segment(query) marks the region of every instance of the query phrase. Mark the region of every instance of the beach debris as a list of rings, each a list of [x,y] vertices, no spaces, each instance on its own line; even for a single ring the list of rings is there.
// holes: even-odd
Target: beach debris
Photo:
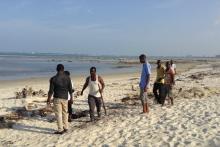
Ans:
[[[27,103],[29,104],[25,105],[25,109],[28,110],[32,110],[38,108],[37,104],[31,103]]]
[[[219,95],[220,93],[220,89],[217,87],[211,87],[205,86],[204,88],[207,92],[209,96],[214,95]]]
[[[128,105],[136,105],[140,103],[136,102],[139,100],[139,96],[136,94],[128,94],[127,96],[121,99],[121,103],[122,102]]]
[[[191,87],[193,88],[186,89],[182,90],[184,89],[179,90],[178,95],[176,96],[180,97],[179,96],[181,97],[190,99],[195,98],[202,98],[206,96],[207,94],[203,88],[201,87]]]
[[[0,116],[0,120],[1,118],[0,123],[0,129],[9,128],[13,128],[13,125],[16,123],[12,121],[8,121],[4,119],[5,118]]]
[[[75,98],[76,96],[76,98],[80,96],[81,95],[81,91],[77,91],[74,95]]]
[[[89,110],[84,110],[82,111],[77,111],[72,114],[72,119],[77,119],[83,117],[88,117],[89,115]]]
[[[39,110],[39,114],[41,117],[45,117],[49,114],[53,113],[53,108],[51,107],[46,107],[44,108]]]
[[[195,80],[200,80],[205,79],[203,78],[209,74],[206,73],[196,73],[198,74],[193,74],[187,77]]]
[[[27,98],[29,96],[36,96],[47,97],[47,93],[45,93],[45,91],[41,89],[39,90],[33,90],[33,88],[31,87],[27,88],[29,87],[26,87],[21,90],[23,91],[19,91],[15,92],[15,98],[18,99],[23,98]]]
[[[133,91],[137,91],[137,90],[133,84],[131,87],[132,92]]]
[[[178,93],[182,92],[182,88],[181,87],[178,91]]]
[[[126,68],[130,68],[134,66],[131,65],[117,65],[119,66],[115,66],[114,68],[121,69]]]
[[[140,79],[138,78],[133,78],[129,79],[131,81],[135,81]]]
[[[26,88],[23,88],[22,93],[22,98],[26,98],[27,97],[27,93],[28,93]]]
[[[113,85],[118,85],[120,84],[115,82],[113,83],[111,84]]]
[[[21,109],[23,110],[19,112],[22,114],[20,115],[28,117],[33,117],[37,116],[46,117],[47,115],[52,113],[53,112],[53,108],[52,106],[48,106],[47,104],[47,106],[42,108],[37,108],[39,107],[35,104],[33,103],[29,103],[25,106],[25,110]]]
[[[4,116],[5,120],[12,120],[17,121],[23,118],[22,115],[18,114],[20,113],[14,112],[10,112],[12,113],[7,114]]]

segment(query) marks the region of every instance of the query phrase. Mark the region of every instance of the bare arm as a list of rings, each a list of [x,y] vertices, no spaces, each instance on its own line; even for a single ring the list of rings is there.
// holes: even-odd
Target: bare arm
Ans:
[[[53,79],[51,77],[50,82],[50,84],[49,89],[47,103],[50,104],[51,102],[51,98],[53,94],[54,90],[54,88]]]
[[[104,81],[101,76],[98,76],[98,79],[101,85],[100,93],[101,92],[102,93],[105,87],[105,85]]]
[[[147,75],[146,83],[147,83],[144,89],[144,92],[147,92],[149,81],[150,83],[150,74]]]
[[[74,92],[73,89],[71,79],[69,77],[68,82],[69,80],[68,89],[70,96],[70,102],[73,103],[73,98],[72,93]]]
[[[174,73],[171,74],[172,83],[170,83],[174,85],[175,83],[174,77]]]
[[[82,96],[85,89],[86,89],[89,83],[89,77],[87,77],[86,82],[84,84],[83,88],[81,92],[81,94]]]

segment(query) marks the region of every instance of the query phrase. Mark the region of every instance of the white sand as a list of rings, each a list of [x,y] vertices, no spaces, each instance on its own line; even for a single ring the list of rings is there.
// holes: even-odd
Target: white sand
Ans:
[[[131,75],[109,76],[104,76],[106,87],[104,95],[106,105],[108,109],[108,116],[103,116],[102,120],[95,123],[87,123],[90,117],[73,120],[70,125],[70,129],[68,133],[61,135],[54,135],[52,131],[56,131],[57,127],[55,122],[49,123],[47,118],[52,118],[53,115],[46,118],[38,117],[26,118],[17,122],[12,129],[0,129],[0,146],[159,146],[163,147],[170,146],[220,146],[220,75],[220,68],[213,71],[211,65],[206,66],[201,65],[196,68],[182,74],[178,75],[175,89],[174,91],[176,96],[174,100],[174,106],[167,105],[163,107],[153,104],[153,99],[149,99],[150,107],[150,115],[140,114],[142,109],[139,101],[135,101],[137,105],[130,105],[122,103],[121,99],[129,95],[133,95],[138,94],[138,74]],[[14,92],[19,90],[26,85],[31,86],[37,90],[41,89],[48,90],[48,80],[26,80],[6,83],[0,87],[0,114],[10,113],[10,108],[22,106],[28,100],[20,99],[14,99]],[[74,108],[84,110],[88,109],[86,94],[77,98],[74,103]],[[77,91],[81,90],[85,78],[73,79]],[[190,74],[207,73],[203,78],[198,80],[189,78]],[[131,91],[132,84],[137,91]],[[155,78],[153,74],[151,84]],[[180,88],[183,90],[177,94]]]

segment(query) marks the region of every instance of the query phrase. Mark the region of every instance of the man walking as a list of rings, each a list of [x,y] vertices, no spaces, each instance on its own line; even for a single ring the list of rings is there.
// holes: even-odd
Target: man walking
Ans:
[[[165,96],[162,102],[162,107],[164,104],[166,96],[167,97],[170,99],[171,103],[171,105],[173,105],[173,103],[174,105],[172,91],[174,83],[175,85],[174,76],[174,72],[172,68],[171,69],[171,65],[170,62],[166,62],[165,78],[165,87],[164,85],[165,91]]]
[[[151,68],[150,64],[146,61],[146,55],[143,54],[139,56],[140,63],[144,66],[142,66],[142,70],[141,77],[139,86],[140,88],[140,98],[142,103],[143,109],[143,113],[149,113],[149,110],[147,100],[147,90],[149,86],[150,76],[151,72]]]
[[[64,71],[64,67],[62,64],[58,64],[57,67],[57,74],[50,79],[50,84],[47,102],[50,106],[52,94],[54,98],[53,99],[54,108],[56,119],[57,119],[58,131],[55,132],[55,134],[62,134],[68,131],[68,92],[70,95],[70,99],[71,103],[73,103],[73,99],[72,95],[73,91],[72,85],[70,77],[65,74]]]
[[[156,102],[160,104],[162,104],[162,102],[161,101],[164,96],[164,86],[163,88],[164,84],[165,69],[164,65],[163,67],[160,60],[157,60],[157,70],[156,68],[157,73],[156,80],[154,84],[153,91],[155,98]]]
[[[101,107],[102,103],[101,94],[102,93],[105,86],[104,82],[101,76],[97,75],[96,72],[96,67],[91,67],[90,70],[90,76],[86,78],[86,81],[81,92],[81,94],[82,96],[84,91],[88,86],[89,88],[88,101],[90,112],[90,118],[92,122],[95,121],[94,110],[96,105],[96,107],[99,119],[101,116]],[[100,85],[101,83],[101,87]]]
[[[68,118],[68,122],[71,122],[72,120],[72,104],[73,104],[71,100],[70,94],[68,92],[68,115],[69,113]],[[68,71],[64,71],[65,74],[70,77],[70,72]],[[71,80],[71,82],[73,88],[73,84]],[[74,92],[74,88],[73,91],[71,92]]]

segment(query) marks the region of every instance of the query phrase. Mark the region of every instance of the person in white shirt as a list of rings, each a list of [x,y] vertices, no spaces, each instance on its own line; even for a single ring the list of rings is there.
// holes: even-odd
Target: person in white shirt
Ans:
[[[176,69],[176,64],[173,63],[173,60],[170,60],[171,68],[174,72],[174,74],[177,74]]]
[[[69,92],[68,94],[68,115],[69,113],[68,118],[68,122],[71,122],[72,120],[72,102],[70,101],[70,97],[71,99]],[[68,76],[70,76],[70,72],[68,71],[64,71],[64,73]],[[72,88],[73,86],[73,84],[71,79]],[[74,93],[74,88],[73,91]]]
[[[88,77],[87,78],[85,83],[81,92],[81,95],[83,95],[83,91],[88,87],[89,87],[88,101],[90,112],[90,117],[91,121],[95,121],[94,112],[95,107],[96,107],[99,119],[101,116],[101,107],[102,103],[101,94],[102,93],[105,86],[104,82],[101,76],[97,75],[96,72],[96,67],[91,67],[90,70],[90,76]]]

